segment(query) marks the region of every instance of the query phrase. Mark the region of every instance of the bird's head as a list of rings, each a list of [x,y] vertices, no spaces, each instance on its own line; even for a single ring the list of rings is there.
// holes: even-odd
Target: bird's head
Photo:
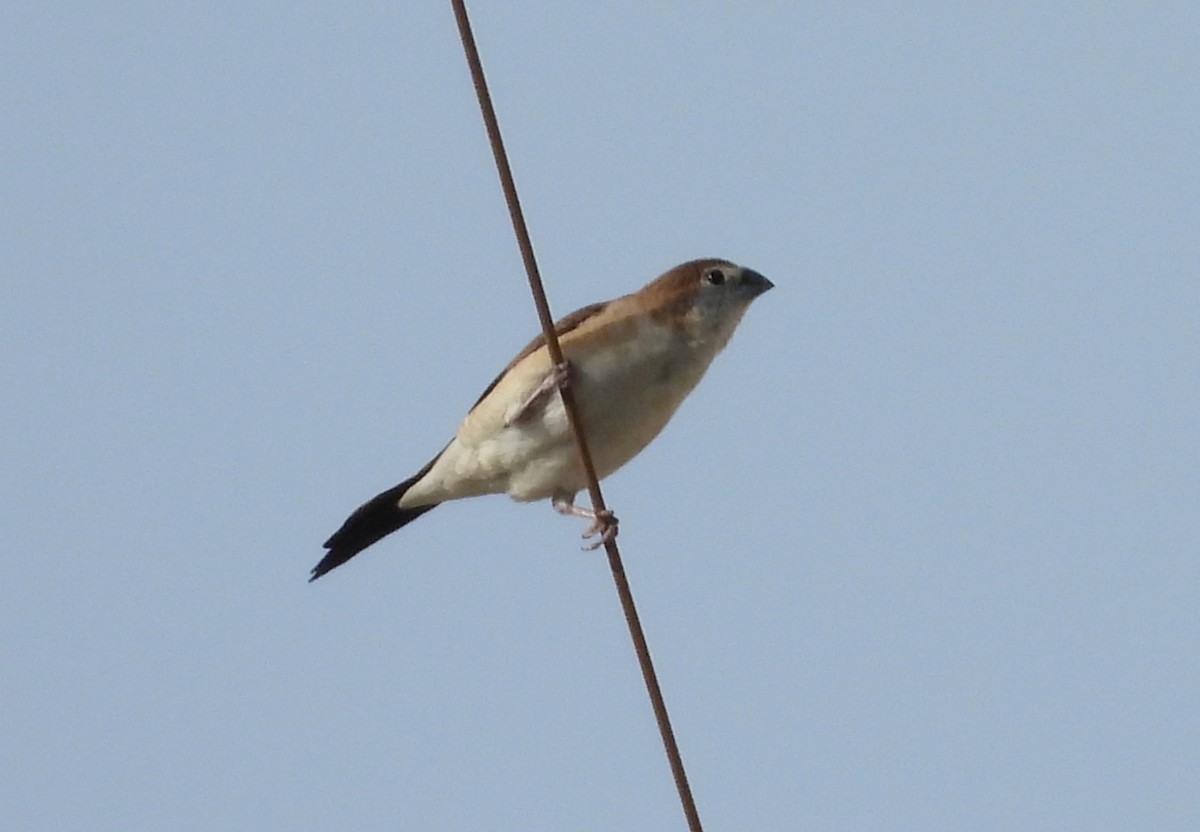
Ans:
[[[639,291],[656,320],[687,332],[690,339],[697,343],[712,343],[719,349],[724,347],[751,302],[760,295],[772,288],[774,284],[758,272],[722,259],[709,258],[690,261],[676,266]]]

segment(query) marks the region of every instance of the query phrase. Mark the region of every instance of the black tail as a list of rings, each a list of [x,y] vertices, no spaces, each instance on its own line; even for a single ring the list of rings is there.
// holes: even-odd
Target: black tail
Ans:
[[[429,472],[437,457],[414,476],[373,498],[355,510],[336,532],[323,545],[328,551],[311,572],[310,582],[343,564],[363,550],[436,507],[437,503],[429,505],[403,509],[398,506],[399,501],[408,489]]]

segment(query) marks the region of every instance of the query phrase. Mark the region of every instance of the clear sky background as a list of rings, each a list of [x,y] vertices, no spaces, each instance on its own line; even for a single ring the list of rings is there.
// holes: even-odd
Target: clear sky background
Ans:
[[[1200,6],[1181,3],[473,4],[475,28],[555,313],[631,291],[683,259],[718,255],[758,269],[775,282],[661,438],[605,486],[622,522],[622,547],[705,826],[713,830],[1197,830],[1200,814]],[[4,578],[0,586],[0,826],[7,830],[665,830],[685,827],[603,555],[579,553],[580,523],[499,497],[445,506],[313,585],[305,583],[325,539],[357,504],[412,473],[441,448],[476,395],[537,327],[448,3],[21,4],[3,12],[0,238],[0,501]]]

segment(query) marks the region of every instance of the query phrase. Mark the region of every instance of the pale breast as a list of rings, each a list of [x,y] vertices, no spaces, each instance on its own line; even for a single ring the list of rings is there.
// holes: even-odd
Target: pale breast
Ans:
[[[572,369],[571,384],[598,476],[607,477],[633,458],[661,432],[680,404],[702,377],[721,345],[695,342],[671,327],[643,318],[612,323],[601,333],[564,341],[563,348]],[[514,422],[512,416],[549,374],[550,364],[543,347],[516,363],[464,420],[453,440],[425,478],[412,488],[412,499],[445,500],[490,493],[506,493],[521,501],[546,499],[558,493],[578,493],[586,484],[561,401],[554,393],[542,405]]]
[[[616,349],[592,351],[571,359],[577,371],[576,397],[598,474],[605,478],[630,460],[662,431],[680,404],[699,382],[716,353],[694,344],[670,327],[644,320],[638,323],[635,335]]]

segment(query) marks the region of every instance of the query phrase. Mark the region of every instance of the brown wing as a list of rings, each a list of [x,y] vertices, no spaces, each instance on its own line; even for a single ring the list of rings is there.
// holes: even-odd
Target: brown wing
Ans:
[[[582,322],[603,310],[611,302],[599,302],[581,308],[565,316],[557,321],[555,325],[555,332],[560,338],[568,332],[578,327]],[[487,387],[472,406],[472,410],[487,397],[497,385],[503,376],[509,372],[518,362],[539,349],[545,344],[545,336],[543,332],[536,337],[522,350],[515,356]]]

